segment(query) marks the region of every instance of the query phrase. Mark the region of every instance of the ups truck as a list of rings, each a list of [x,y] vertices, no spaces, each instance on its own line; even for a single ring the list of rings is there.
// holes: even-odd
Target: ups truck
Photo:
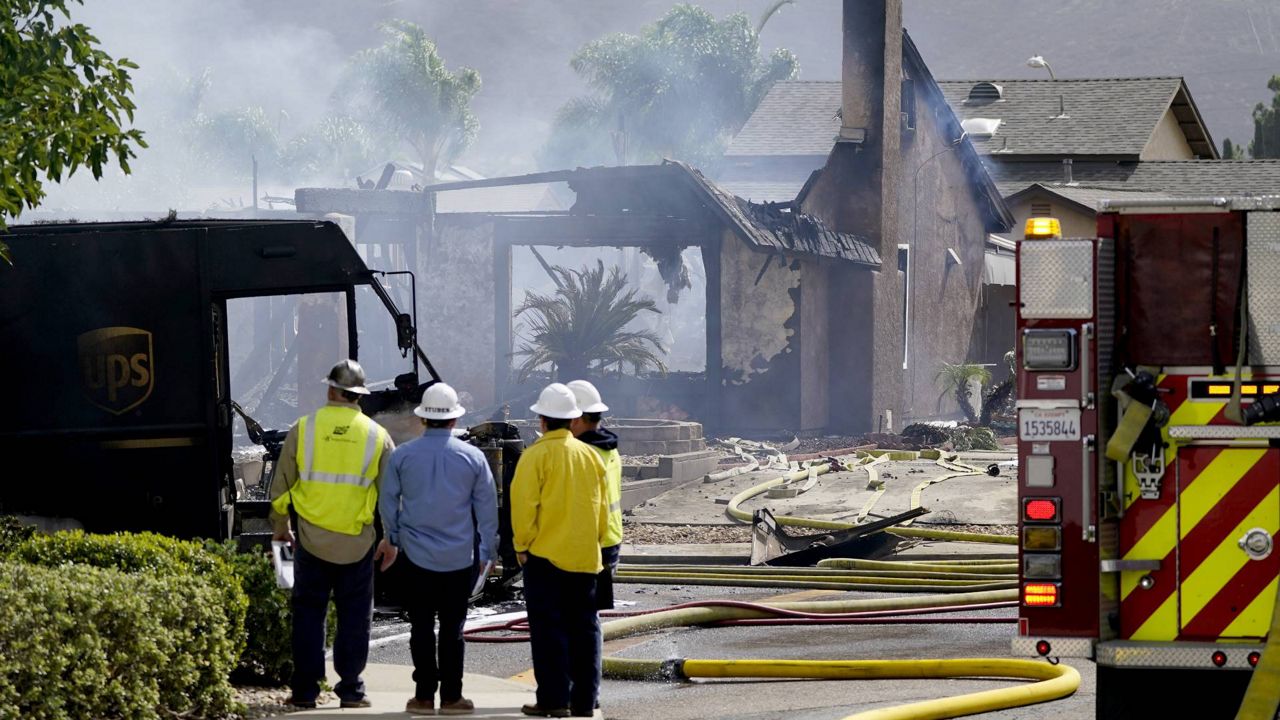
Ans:
[[[334,357],[296,357],[293,362],[315,363],[315,392],[323,399],[323,369],[341,357],[360,358],[357,298],[391,314],[383,328],[405,354],[412,354],[412,370],[391,348],[378,350],[404,364],[406,372],[367,401],[375,407],[417,401],[426,385],[439,379],[416,340],[411,315],[401,312],[341,229],[332,223],[309,221],[191,221],[15,226],[2,235],[12,252],[12,266],[0,264],[0,372],[6,411],[0,417],[0,512],[35,518],[52,527],[82,527],[90,531],[149,530],[182,537],[228,538],[238,534],[248,516],[266,516],[265,487],[255,497],[238,483],[233,462],[233,432],[240,399],[233,396],[228,318],[228,305],[249,297],[326,295],[334,311],[318,320],[325,341],[315,345]],[[305,413],[312,388],[299,373],[297,406]],[[431,377],[419,385],[417,368],[425,367]],[[278,445],[285,426],[268,437]],[[296,317],[285,317],[291,335]]]

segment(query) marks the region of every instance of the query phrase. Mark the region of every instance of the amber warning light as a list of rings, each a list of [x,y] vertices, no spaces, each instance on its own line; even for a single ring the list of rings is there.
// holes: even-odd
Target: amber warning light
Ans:
[[[1059,522],[1059,500],[1055,498],[1029,498],[1024,501],[1024,520],[1034,522]]]
[[[1031,607],[1053,607],[1059,605],[1059,583],[1026,583],[1023,587],[1023,605]]]

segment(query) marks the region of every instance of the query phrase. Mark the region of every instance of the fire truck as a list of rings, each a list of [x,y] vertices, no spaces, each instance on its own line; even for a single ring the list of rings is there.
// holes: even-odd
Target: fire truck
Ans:
[[[1280,662],[1280,633],[1274,629],[1280,561],[1275,545],[1280,525],[1280,390],[1280,197],[1102,201],[1095,238],[1062,238],[1056,218],[1031,218],[1018,252],[1017,351],[1021,600],[1014,654],[1059,658],[1092,657],[1098,668],[1098,717],[1234,717],[1249,684],[1247,701],[1269,703],[1272,718],[1280,688],[1266,669]]]

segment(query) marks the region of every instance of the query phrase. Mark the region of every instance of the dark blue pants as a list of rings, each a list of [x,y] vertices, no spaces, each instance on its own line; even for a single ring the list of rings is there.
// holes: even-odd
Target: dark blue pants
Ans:
[[[413,676],[416,687],[416,697],[421,700],[432,700],[438,686],[442,703],[455,701],[462,697],[462,686],[465,645],[463,635],[474,571],[471,567],[449,572],[438,572],[423,568],[402,557],[408,570],[404,601],[411,621],[410,651],[415,670]],[[435,630],[437,616],[440,624],[438,646]]]
[[[530,629],[532,658],[537,686],[537,705],[549,709],[570,708],[576,713],[590,713],[594,707],[598,688],[599,650],[596,639],[599,629],[595,598],[596,575],[592,573],[574,573],[561,570],[545,559],[530,555],[523,569],[525,599]]]
[[[616,571],[620,555],[620,544],[601,548],[602,563],[605,567],[597,577],[596,600],[596,606],[598,610],[614,609],[613,584],[613,575]],[[594,636],[597,649],[596,660],[596,679],[595,684],[596,692],[594,706],[599,708],[599,689],[602,678],[603,638],[602,631],[597,619]]]
[[[327,609],[331,593],[336,606],[337,632],[334,647],[334,664],[340,680],[334,691],[341,700],[364,698],[365,690],[361,675],[367,663],[373,605],[373,547],[359,562],[343,565],[327,562],[308,553],[299,543],[296,549],[294,569],[292,645],[295,668],[291,682],[293,697],[298,700],[314,700],[319,694],[319,683],[325,676],[324,653]]]

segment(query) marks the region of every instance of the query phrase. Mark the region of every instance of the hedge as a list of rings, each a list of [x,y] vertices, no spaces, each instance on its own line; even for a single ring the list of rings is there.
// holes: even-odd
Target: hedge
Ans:
[[[75,565],[54,569],[3,561],[0,565],[0,719],[19,718],[34,720],[79,720],[83,718],[124,718],[145,720],[176,715],[223,716],[235,709],[227,679],[237,655],[222,606],[224,594],[206,578],[126,572]]]
[[[293,668],[291,637],[292,612],[290,602],[290,591],[278,587],[274,568],[270,556],[262,552],[240,552],[236,541],[230,540],[221,543],[209,542],[205,548],[220,557],[232,567],[250,601],[244,624],[245,634],[249,640],[240,658],[237,676],[255,683],[280,685],[289,681]]]
[[[15,560],[48,567],[76,564],[118,570],[127,573],[145,573],[160,577],[200,577],[221,594],[220,605],[227,619],[227,635],[233,642],[234,657],[238,658],[245,647],[245,618],[248,600],[232,565],[197,542],[180,540],[152,533],[104,535],[88,534],[81,531],[66,531],[48,535],[35,535],[19,545],[13,554]]]

